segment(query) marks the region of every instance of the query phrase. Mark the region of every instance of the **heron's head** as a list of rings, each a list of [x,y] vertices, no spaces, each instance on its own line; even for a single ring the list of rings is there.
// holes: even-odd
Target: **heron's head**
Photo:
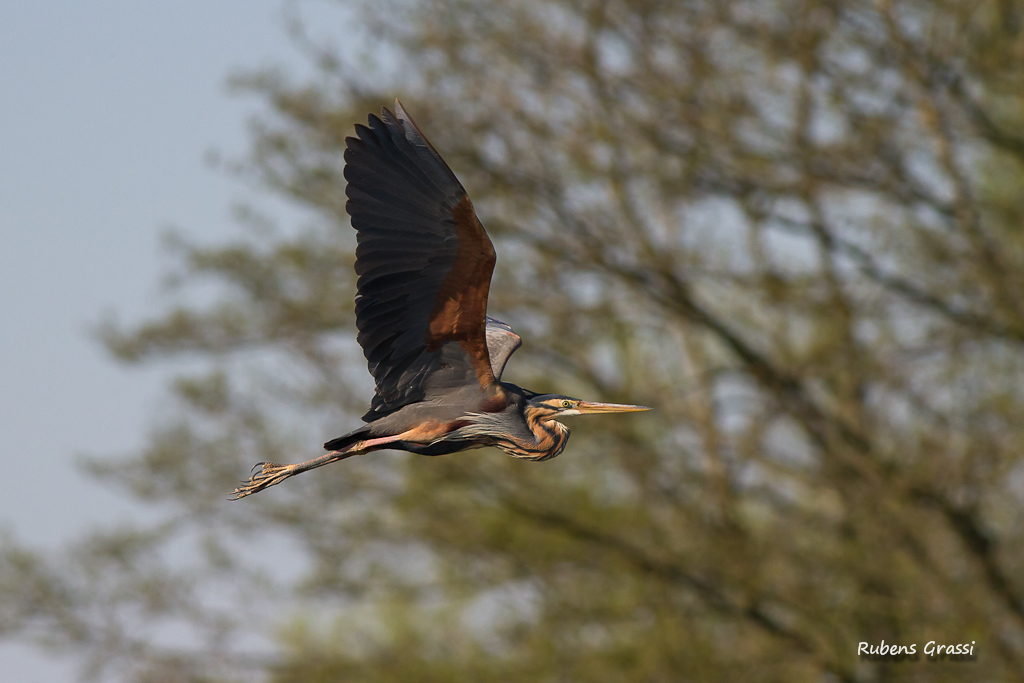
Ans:
[[[586,414],[633,412],[651,410],[647,407],[632,405],[590,402],[562,395],[552,394],[544,394],[530,396],[527,401],[526,412],[542,422],[560,417]]]

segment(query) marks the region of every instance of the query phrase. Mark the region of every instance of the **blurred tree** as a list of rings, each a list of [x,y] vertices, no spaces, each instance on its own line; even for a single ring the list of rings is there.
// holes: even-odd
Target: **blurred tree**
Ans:
[[[723,3],[706,0],[353,0],[347,3],[371,48],[359,64],[296,28],[296,38],[321,68],[322,81],[299,86],[272,72],[239,80],[273,105],[256,129],[250,170],[266,187],[316,211],[316,225],[292,234],[254,224],[238,243],[215,248],[176,242],[184,285],[212,279],[222,292],[210,307],[186,303],[130,331],[107,326],[104,341],[126,363],[188,354],[209,366],[174,386],[177,408],[138,457],[91,462],[91,470],[153,506],[161,523],[92,536],[58,557],[41,555],[7,539],[0,564],[0,631],[88,655],[88,669],[141,681],[269,680],[735,681],[964,680],[1019,680],[1024,667],[1024,302],[1024,4],[1016,0],[757,0]],[[507,378],[537,389],[656,406],[644,416],[583,422],[560,459],[536,466],[488,450],[434,459],[385,453],[328,468],[233,505],[223,499],[256,460],[304,460],[325,439],[350,429],[372,389],[353,337],[353,237],[343,208],[343,138],[397,93],[464,182],[499,251],[490,309],[514,325],[526,341]],[[974,664],[883,664],[858,661],[858,642],[976,643]]]

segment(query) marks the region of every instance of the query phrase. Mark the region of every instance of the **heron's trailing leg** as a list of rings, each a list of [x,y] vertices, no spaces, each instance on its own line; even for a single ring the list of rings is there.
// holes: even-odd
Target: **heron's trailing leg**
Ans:
[[[371,450],[375,450],[384,445],[401,439],[403,435],[398,435],[360,441],[350,446],[340,450],[331,451],[311,460],[300,463],[283,465],[269,462],[257,463],[252,470],[259,470],[252,475],[249,480],[233,491],[231,500],[237,500],[279,483],[284,480],[297,474],[356,455],[363,454]]]

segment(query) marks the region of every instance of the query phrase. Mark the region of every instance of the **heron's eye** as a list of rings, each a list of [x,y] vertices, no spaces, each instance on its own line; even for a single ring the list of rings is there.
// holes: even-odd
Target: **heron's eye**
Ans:
[[[572,404],[571,405],[571,401],[567,400],[562,400],[561,403],[561,407],[564,409],[570,408]]]

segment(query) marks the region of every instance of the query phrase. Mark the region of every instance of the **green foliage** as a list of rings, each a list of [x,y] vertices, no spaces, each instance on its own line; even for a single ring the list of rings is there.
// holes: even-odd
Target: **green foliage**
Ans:
[[[103,341],[129,363],[186,354],[209,365],[172,387],[175,404],[143,454],[91,463],[92,470],[157,509],[157,527],[86,539],[67,559],[75,581],[65,581],[54,563],[6,540],[0,564],[0,591],[20,596],[0,613],[3,631],[46,640],[133,680],[417,681],[677,681],[964,680],[1016,680],[1024,668],[1024,510],[1021,487],[1024,446],[1024,245],[1022,241],[1024,8],[1019,2],[754,0],[750,2],[383,0],[355,5],[372,58],[363,69],[298,38],[322,68],[323,83],[294,84],[274,73],[239,80],[273,106],[256,128],[250,170],[269,188],[313,210],[320,224],[296,236],[252,230],[232,245],[177,245],[183,285],[213,281],[219,292],[208,305],[188,301],[126,331],[108,324]],[[354,426],[372,388],[352,340],[353,246],[343,207],[343,137],[396,92],[466,185],[499,251],[490,308],[525,337],[506,378],[531,389],[655,406],[651,414],[577,422],[568,450],[557,461],[531,465],[485,450],[431,459],[383,453],[326,468],[234,505],[221,500],[255,461],[306,459],[325,440]],[[977,663],[874,664],[857,660],[857,644],[976,641]],[[198,644],[161,650],[147,628],[171,617],[202,635]],[[260,557],[295,563],[283,578]]]

